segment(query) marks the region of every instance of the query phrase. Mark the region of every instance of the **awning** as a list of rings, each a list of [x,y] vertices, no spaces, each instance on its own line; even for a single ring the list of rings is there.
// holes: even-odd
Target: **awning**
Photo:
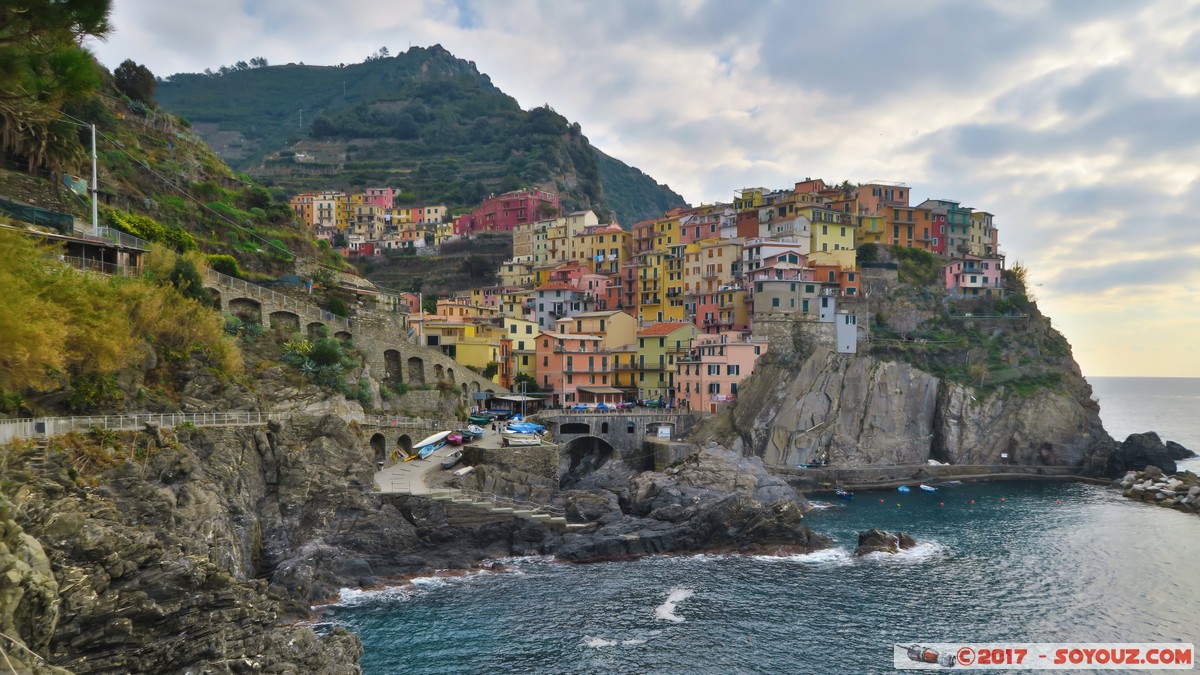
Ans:
[[[621,390],[608,386],[579,386],[577,389],[582,392],[593,394],[615,394],[619,395],[625,393]]]

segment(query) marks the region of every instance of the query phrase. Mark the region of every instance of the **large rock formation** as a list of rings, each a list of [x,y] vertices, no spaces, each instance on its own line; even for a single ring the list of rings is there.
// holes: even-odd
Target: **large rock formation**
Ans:
[[[1158,467],[1161,471],[1171,474],[1177,471],[1176,460],[1196,457],[1195,453],[1177,443],[1169,441],[1164,443],[1154,431],[1128,435],[1126,440],[1114,449],[1108,458],[1107,475],[1117,476],[1131,470],[1139,471],[1149,466]]]
[[[761,457],[769,464],[787,466],[824,461],[848,468],[924,464],[931,459],[952,464],[1036,464],[1079,467],[1086,471],[1091,457],[1106,450],[1109,438],[1103,430],[1095,403],[1072,386],[1048,387],[1019,395],[1000,390],[984,393],[966,385],[948,382],[908,364],[863,356],[842,355],[819,349],[795,369],[767,362],[752,378],[732,412],[733,447]]]
[[[757,458],[748,459],[714,446],[699,451],[665,472],[647,472],[635,475],[620,461],[611,461],[579,483],[567,498],[570,512],[598,523],[596,531],[581,535],[568,535],[556,553],[563,559],[579,561],[633,557],[647,554],[707,550],[750,552],[806,552],[830,546],[828,539],[809,530],[802,521],[809,504],[782,480],[768,473]]]

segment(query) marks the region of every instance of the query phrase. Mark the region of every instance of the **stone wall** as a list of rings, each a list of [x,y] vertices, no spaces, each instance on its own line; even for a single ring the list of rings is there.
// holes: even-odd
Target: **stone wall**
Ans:
[[[645,446],[647,438],[656,438],[659,426],[666,424],[672,426],[672,438],[679,439],[690,433],[700,415],[696,413],[619,413],[549,412],[537,414],[536,421],[547,426],[556,442],[564,446],[577,439],[589,437],[600,438],[610,445],[630,466],[647,469],[654,464],[653,454]]]
[[[678,463],[700,449],[694,444],[654,438],[646,441],[646,447],[652,453],[654,470],[660,472],[673,465]]]
[[[499,449],[482,448],[478,446],[468,445],[463,448],[463,465],[486,465],[496,467],[505,471],[514,471],[558,481],[559,447],[552,445],[530,446],[516,446]]]

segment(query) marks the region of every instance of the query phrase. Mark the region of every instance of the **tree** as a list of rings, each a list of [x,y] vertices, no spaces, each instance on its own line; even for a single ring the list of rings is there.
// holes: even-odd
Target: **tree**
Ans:
[[[100,86],[102,69],[80,44],[85,36],[104,37],[111,29],[108,20],[112,0],[27,0],[19,3],[0,3],[0,153],[10,153],[27,160],[32,170],[58,169],[81,162],[84,156],[77,129],[57,112],[72,103],[86,99]]]
[[[157,85],[155,77],[149,69],[143,65],[138,64],[130,59],[125,59],[113,72],[115,84],[118,90],[130,99],[148,104],[152,104]]]
[[[513,390],[516,391],[523,391],[527,393],[535,393],[539,391],[536,378],[526,373],[522,373],[515,376]],[[522,390],[521,386],[523,382],[525,386]]]
[[[252,57],[249,62],[250,66],[255,68],[266,67],[269,65],[267,59],[263,57]]]

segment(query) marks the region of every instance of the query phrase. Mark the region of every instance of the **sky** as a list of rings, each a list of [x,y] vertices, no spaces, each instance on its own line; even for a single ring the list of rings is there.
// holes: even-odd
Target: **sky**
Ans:
[[[205,70],[260,56],[275,64],[323,65],[358,62],[385,46],[393,53],[436,44],[469,61],[526,109],[546,103],[581,127],[594,145],[672,187],[692,204],[730,201],[741,187],[785,188],[802,179],[902,182],[912,187],[913,203],[943,197],[995,214],[1003,254],[1028,267],[1039,307],[1068,338],[1085,375],[1200,377],[1200,238],[1185,237],[1200,204],[1200,0],[958,0],[812,2],[700,0],[339,0],[207,0],[203,3],[114,0],[112,36],[89,46],[110,69],[129,57],[160,76]]]

